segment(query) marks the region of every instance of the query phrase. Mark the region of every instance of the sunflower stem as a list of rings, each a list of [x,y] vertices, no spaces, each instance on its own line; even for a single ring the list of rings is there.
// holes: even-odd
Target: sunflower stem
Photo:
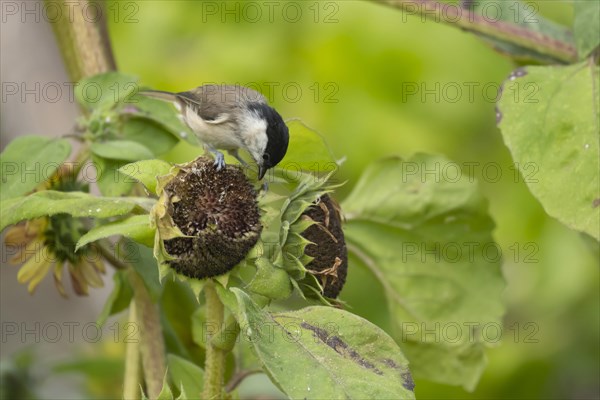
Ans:
[[[137,317],[137,321],[140,334],[140,349],[142,365],[148,398],[153,399],[157,399],[161,391],[166,370],[165,363],[165,349],[160,320],[159,311],[157,305],[153,302],[147,289],[142,279],[135,270],[129,269],[129,278],[134,294],[134,301]]]
[[[213,344],[211,339],[214,335],[209,334],[206,347],[205,367],[203,392],[201,397],[206,400],[222,398],[225,366],[225,360],[226,352]],[[209,279],[204,288],[206,303],[206,321],[208,326],[217,328],[215,332],[220,331],[224,320],[224,307],[216,292],[214,281]]]
[[[140,399],[140,349],[139,340],[131,340],[126,343],[125,371],[124,378],[123,400],[136,400]],[[130,305],[129,316],[129,322],[134,324],[138,323],[136,315],[136,309],[135,304],[133,301]]]
[[[551,57],[564,63],[571,63],[576,61],[577,53],[573,43],[554,38],[542,32],[507,21],[491,21],[482,16],[470,11],[461,9],[453,4],[449,4],[434,0],[371,0],[404,11],[408,14],[419,15],[422,19],[426,19],[444,23],[509,43]]]
[[[86,10],[91,2],[90,0],[81,0],[75,4],[76,10],[71,14],[71,18],[58,18],[54,21],[50,21],[52,26],[68,72],[73,81],[78,81],[83,78],[116,69],[116,66],[107,30],[107,23],[106,19],[107,13],[104,2],[94,2],[100,9],[99,18],[91,19],[86,17],[86,13],[82,10]],[[71,10],[68,6],[72,2],[65,0],[46,0],[47,3],[57,3],[61,10]]]

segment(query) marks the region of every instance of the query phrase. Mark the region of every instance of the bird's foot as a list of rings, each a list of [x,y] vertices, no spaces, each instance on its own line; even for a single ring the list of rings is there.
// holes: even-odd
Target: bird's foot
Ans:
[[[214,165],[217,171],[219,171],[223,169],[226,165],[225,161],[224,156],[221,152],[214,150],[216,151],[211,151],[215,157],[215,160]]]

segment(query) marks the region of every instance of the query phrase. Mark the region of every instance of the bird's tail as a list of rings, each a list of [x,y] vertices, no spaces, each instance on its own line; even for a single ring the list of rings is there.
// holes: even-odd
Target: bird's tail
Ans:
[[[177,101],[177,95],[174,93],[164,91],[154,90],[144,90],[139,92],[139,94],[145,95],[145,96],[157,99],[166,101],[175,102]]]

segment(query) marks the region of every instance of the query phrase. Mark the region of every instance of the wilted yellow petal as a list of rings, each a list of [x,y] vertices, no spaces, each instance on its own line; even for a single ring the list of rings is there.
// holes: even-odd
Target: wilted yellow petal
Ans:
[[[70,275],[73,288],[77,295],[88,295],[88,287],[87,283],[84,279],[79,270],[70,264],[69,265],[69,275]]]
[[[93,260],[92,264],[97,271],[103,274],[106,273],[106,270],[103,259],[102,258],[98,258]]]
[[[100,260],[96,261],[96,268],[100,273],[105,274],[106,272],[106,268],[103,260]]]
[[[32,294],[37,286],[46,275],[53,264],[54,263],[50,260],[46,260],[46,261],[42,266],[37,274],[34,275],[29,284],[28,289],[29,293]]]
[[[84,260],[89,262],[96,270],[104,274],[106,271],[104,264],[104,262],[99,250],[93,245],[91,245],[87,253],[84,258]]]
[[[54,269],[54,273],[53,273],[55,285],[58,291],[62,297],[66,298],[68,297],[65,290],[62,280],[63,264],[61,263],[56,263]]]
[[[5,236],[4,240],[7,245],[16,245],[23,244],[28,239],[26,231],[24,226],[19,224],[8,229]]]
[[[42,239],[32,241],[27,244],[23,243],[17,250],[13,257],[9,258],[9,263],[13,265],[18,265],[26,262],[30,258],[35,255],[38,258],[38,251],[44,251],[43,249],[45,246]],[[6,250],[9,251],[9,249]]]
[[[43,233],[46,229],[48,222],[48,218],[44,217],[45,218],[40,218],[26,221],[18,224],[11,228],[12,234],[13,236],[7,236],[6,240],[18,240],[21,242],[25,241],[26,242],[31,240],[37,237],[41,237]]]
[[[50,220],[46,217],[42,217],[44,218],[40,218],[26,221],[26,228],[28,235],[33,236],[31,235],[36,235],[44,232],[45,231],[49,221]]]
[[[18,273],[17,277],[18,283],[24,283],[28,281],[34,277],[40,270],[46,268],[48,264],[52,261],[47,257],[45,257],[45,253],[44,248],[41,248],[22,266]]]
[[[91,263],[86,261],[82,261],[75,267],[80,270],[83,277],[87,283],[91,286],[96,288],[103,287],[103,282],[96,270]]]

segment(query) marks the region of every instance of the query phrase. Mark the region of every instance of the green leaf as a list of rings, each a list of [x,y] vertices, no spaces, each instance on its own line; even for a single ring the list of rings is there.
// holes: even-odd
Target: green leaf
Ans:
[[[165,347],[165,351],[168,353],[175,354],[186,358],[190,358],[190,353],[184,344],[184,343],[175,330],[172,324],[165,314],[161,311],[161,317],[160,321]]]
[[[180,388],[180,395],[175,399],[178,400],[187,400],[188,398],[187,393],[186,393],[184,388]]]
[[[144,212],[143,206],[150,206],[148,199],[130,198],[96,197],[87,193],[79,192],[42,191],[34,193],[28,196],[5,200],[0,203],[0,231],[9,225],[25,220],[62,213],[69,214],[76,217],[105,218],[124,215],[130,212]]]
[[[159,176],[163,176],[169,173],[172,167],[170,164],[164,161],[155,159],[156,160],[144,160],[122,166],[118,171],[140,182],[150,191],[156,194],[157,178]]]
[[[411,364],[411,370],[415,376],[447,384],[462,385],[469,390],[473,389],[485,365],[485,354],[476,350],[487,344],[478,334],[472,340],[466,333],[457,339],[438,334],[441,328],[455,323],[464,330],[468,329],[464,324],[474,324],[479,327],[489,323],[500,325],[504,309],[500,298],[504,285],[500,270],[500,255],[491,235],[494,225],[487,213],[487,205],[470,178],[461,174],[459,166],[442,157],[418,154],[409,159],[391,158],[378,161],[367,168],[352,192],[342,206],[347,219],[345,233],[349,251],[359,258],[380,281],[385,291],[397,339]],[[443,357],[452,368],[441,368],[436,361],[438,356]],[[477,355],[467,358],[461,356],[465,352]],[[438,332],[437,336],[423,332]]]
[[[206,310],[204,307],[200,307],[191,315],[191,326],[192,336],[193,342],[205,350],[208,338],[208,327],[206,323]],[[214,333],[212,330],[210,333]]]
[[[125,161],[106,159],[93,155],[92,158],[98,172],[96,183],[102,195],[106,196],[115,197],[125,196],[130,193],[136,181],[135,180],[120,172],[119,170],[125,163]]]
[[[163,288],[159,279],[158,268],[152,249],[127,239],[123,239],[118,243],[117,252],[118,256],[127,263],[131,264],[135,271],[140,275],[150,294],[151,298],[155,301],[160,298]]]
[[[113,141],[96,142],[92,143],[90,148],[93,154],[106,159],[130,161],[135,161],[153,158],[153,153],[145,146],[135,141],[123,140],[111,140]]]
[[[155,122],[180,139],[186,141],[195,146],[199,146],[200,144],[196,136],[186,124],[182,122],[179,117],[179,113],[171,103],[141,95],[133,97],[135,104],[132,110],[133,116],[150,120]]]
[[[124,139],[136,142],[141,144],[148,148],[153,154],[155,156],[161,155],[167,152],[178,143],[178,138],[162,126],[154,121],[144,118],[139,118],[135,117],[127,119],[124,123],[122,132]]]
[[[198,299],[194,294],[188,284],[176,279],[167,279],[162,282],[163,290],[160,300],[161,323],[165,337],[165,342],[168,352],[186,358],[193,357],[201,352],[198,347],[191,345],[193,343],[192,332],[192,319],[191,317],[199,306]],[[200,356],[192,359],[199,360]]]
[[[118,313],[124,310],[129,306],[133,293],[132,289],[125,274],[125,271],[117,271],[113,276],[114,285],[110,295],[107,299],[102,311],[97,320],[97,325],[102,326],[110,316]]]
[[[566,27],[544,18],[540,15],[539,8],[535,3],[516,0],[507,1],[487,0],[479,0],[477,1],[469,2],[471,11],[480,16],[489,22],[500,22],[525,28],[533,34],[541,33],[551,40],[556,40],[568,45],[573,45],[573,39],[571,33]],[[534,62],[553,63],[560,60],[549,54],[542,53],[537,50],[524,47],[479,33],[475,34],[488,43],[496,50],[522,62],[530,63]]]
[[[238,301],[236,295],[231,291],[220,284],[215,283],[215,288],[220,299],[224,306],[233,313],[238,314],[239,310]],[[269,302],[266,298],[264,304],[261,303],[260,305],[265,305]],[[237,286],[240,286],[241,282],[242,281],[238,281]]]
[[[236,363],[236,367],[240,370],[262,370],[262,363],[256,355],[250,342],[244,339],[238,340],[238,342],[234,348],[233,351]]]
[[[292,292],[292,285],[288,273],[284,270],[273,265],[267,258],[262,257],[255,260],[257,271],[253,279],[248,286],[248,290],[272,299],[284,299],[290,296]]]
[[[52,367],[52,372],[57,373],[76,373],[84,376],[89,379],[89,382],[95,382],[96,384],[103,385],[116,382],[123,378],[123,359],[105,353],[103,354],[83,355],[76,357],[73,361],[59,362]]]
[[[204,373],[201,368],[189,361],[170,353],[167,357],[169,373],[172,380],[177,387],[182,387],[189,398],[196,398],[202,394]]]
[[[156,400],[173,400],[174,398],[173,394],[168,383],[167,376],[168,373],[165,373],[165,375],[163,379],[163,383],[161,391],[158,396]]]
[[[79,240],[76,247],[76,251],[80,248],[87,244],[109,236],[118,235],[129,238],[149,247],[153,247],[154,237],[154,230],[150,224],[150,217],[146,214],[134,216],[118,221],[99,226],[92,229],[82,236]]]
[[[329,307],[308,307],[298,311],[272,314],[259,309],[243,291],[233,287],[240,309],[238,318],[244,338],[251,342],[254,349],[274,383],[291,398],[346,399],[350,398],[397,399],[414,399],[413,382],[406,359],[396,344],[384,331],[365,320],[348,312]]]
[[[10,142],[0,155],[0,169],[1,173],[0,190],[0,200],[12,198],[29,193],[53,175],[61,164],[68,158],[71,152],[71,145],[66,139],[53,139],[37,136],[24,136],[17,138]]]
[[[583,59],[588,56],[591,52],[599,46],[600,42],[600,2],[595,0],[574,0],[574,12],[575,14],[573,26],[573,30],[578,51],[579,59]]]
[[[325,140],[321,135],[309,128],[300,121],[294,120],[287,123],[290,133],[290,141],[287,152],[285,156],[278,166],[288,177],[293,177],[297,175],[299,171],[308,171],[313,173],[313,175],[325,175],[337,170],[337,162]]]
[[[525,76],[505,82],[503,95],[498,104],[502,119],[499,125],[506,143],[531,192],[540,202],[548,214],[573,229],[585,232],[600,241],[600,197],[599,118],[600,114],[598,92],[600,68],[588,62],[562,67],[529,67],[519,75]],[[519,88],[535,87],[535,97],[518,99],[511,95]]]
[[[138,77],[117,72],[108,72],[85,78],[79,81],[75,87],[75,97],[79,104],[88,109],[109,109],[119,102],[132,102],[136,101],[131,97],[139,90],[138,83],[139,79]]]

